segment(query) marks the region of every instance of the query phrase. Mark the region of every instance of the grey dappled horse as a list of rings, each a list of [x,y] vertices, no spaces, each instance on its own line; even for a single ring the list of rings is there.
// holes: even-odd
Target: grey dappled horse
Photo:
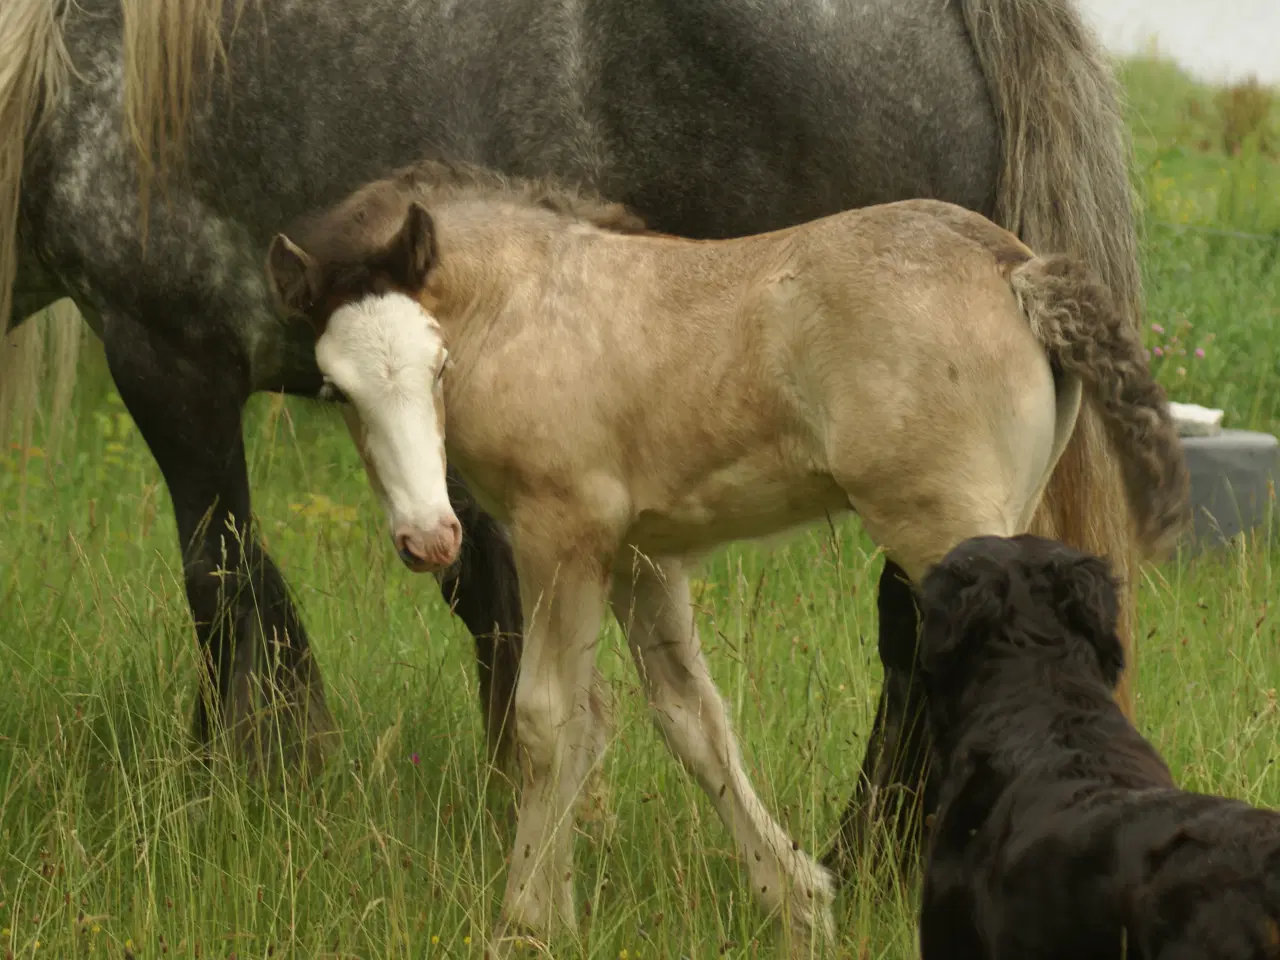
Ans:
[[[992,216],[1041,252],[1076,252],[1099,271],[1134,324],[1140,299],[1124,140],[1109,70],[1068,0],[331,0],[78,0],[8,0],[0,6],[0,312],[11,326],[60,297],[70,296],[103,342],[115,385],[165,476],[181,539],[188,599],[212,683],[196,705],[195,733],[205,741],[218,723],[285,739],[288,762],[316,761],[331,721],[305,629],[281,575],[249,527],[250,501],[240,420],[246,399],[261,389],[314,398],[320,386],[310,330],[272,314],[262,268],[268,243],[280,226],[399,166],[430,154],[587,185],[634,208],[654,229],[701,238],[760,232],[847,208],[912,197],[942,198]],[[511,557],[503,532],[454,485],[466,545],[441,587],[475,637],[490,748],[502,760],[522,624]],[[916,620],[910,592],[888,563],[880,585],[880,652],[887,676],[863,770],[841,834],[855,842],[865,821],[888,815],[906,833],[917,819],[881,803],[885,787],[919,787],[926,751],[912,682]],[[1088,410],[1051,486],[1036,529],[1111,558],[1126,576],[1133,550],[1118,475],[1096,417]],[[209,576],[224,563],[237,577]],[[3,352],[10,370],[20,350]]]

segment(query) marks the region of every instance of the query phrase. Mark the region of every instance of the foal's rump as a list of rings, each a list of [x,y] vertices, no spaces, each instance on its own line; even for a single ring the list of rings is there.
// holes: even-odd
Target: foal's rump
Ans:
[[[839,380],[827,435],[831,468],[869,532],[914,579],[963,538],[985,534],[1009,536],[1026,530],[1075,427],[1083,395],[1098,408],[1123,469],[1130,511],[1142,541],[1151,548],[1161,548],[1185,517],[1186,478],[1180,445],[1161,389],[1152,381],[1139,340],[1126,328],[1109,295],[1080,262],[1066,256],[1037,256],[1011,234],[982,217],[954,205],[930,201],[912,201],[864,210],[852,235],[857,254],[835,257],[851,274],[856,317],[850,325],[864,362]]]
[[[1121,466],[1128,503],[1140,542],[1153,554],[1166,548],[1188,518],[1188,480],[1183,453],[1163,390],[1152,378],[1142,344],[1118,308],[1113,295],[1080,259],[1060,254],[1035,254],[1007,231],[983,217],[952,204],[929,201],[909,201],[900,205],[943,221],[953,231],[987,249],[1015,295],[1021,312],[1059,377],[1075,378],[1088,388],[1085,397],[1097,407]],[[1074,427],[1075,412],[1055,453],[1051,466],[1055,466]]]
[[[863,330],[864,348],[856,371],[850,370],[831,409],[827,448],[831,470],[869,534],[915,580],[959,541],[982,534],[1011,536],[1026,527],[1074,423],[1081,393],[1074,378],[1059,377],[1020,312],[1007,282],[987,266],[985,277],[972,276],[972,257],[960,257],[949,280],[943,269],[915,279],[894,295],[876,297],[884,306]],[[859,356],[847,347],[844,356]]]

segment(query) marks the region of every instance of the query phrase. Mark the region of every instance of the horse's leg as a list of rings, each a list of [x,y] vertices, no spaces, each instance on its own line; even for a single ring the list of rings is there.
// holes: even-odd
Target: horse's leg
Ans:
[[[655,719],[670,749],[707,793],[730,832],[749,873],[751,889],[767,910],[782,909],[794,935],[793,953],[803,953],[813,932],[832,937],[831,882],[825,871],[791,840],[758,798],[745,771],[726,710],[701,653],[687,578],[678,563],[669,560],[652,561],[634,552],[615,566],[611,602],[647,689]]]
[[[606,600],[604,567],[580,537],[551,535],[542,526],[536,541],[516,535],[516,558],[526,627],[522,660],[515,696],[516,740],[523,782],[515,837],[499,921],[494,932],[494,945],[504,954],[512,945],[506,938],[530,935],[545,941],[560,926],[577,931],[573,887],[573,809],[579,792],[604,750],[597,705],[593,697],[595,649]]]
[[[501,526],[475,503],[458,475],[449,472],[450,501],[465,531],[460,559],[439,577],[443,596],[475,637],[480,692],[491,765],[505,776],[518,780],[514,762],[515,740],[514,702],[523,641],[523,622],[517,574],[511,545]],[[600,765],[592,766],[579,803],[578,816],[584,820],[600,820],[605,814],[607,799]],[[597,670],[591,698],[602,750],[610,712],[608,689]],[[514,817],[514,807],[509,807],[509,814]]]
[[[333,729],[318,667],[310,655],[307,636],[282,577],[253,533],[240,412],[250,392],[247,363],[233,349],[207,341],[192,349],[128,319],[112,315],[104,326],[104,347],[114,383],[164,476],[173,505],[182,549],[185,586],[211,689],[201,689],[195,706],[194,733],[206,745],[221,720],[232,729],[234,748],[248,753],[255,766],[279,744],[287,766],[318,770]]]
[[[877,857],[884,852],[876,827],[888,827],[889,842],[898,848],[904,865],[919,850],[923,815],[932,809],[927,773],[931,746],[925,717],[923,689],[914,669],[919,626],[917,610],[908,578],[900,566],[887,559],[878,586],[879,653],[885,675],[859,778],[841,818],[838,836],[823,862],[846,879],[853,876],[858,857],[866,851],[869,839]]]
[[[449,471],[450,500],[464,531],[462,551],[456,563],[439,578],[444,598],[475,638],[480,693],[490,761],[497,770],[514,775],[512,760],[515,741],[513,708],[522,647],[523,623],[515,561],[509,541],[500,526],[476,504],[455,472]]]

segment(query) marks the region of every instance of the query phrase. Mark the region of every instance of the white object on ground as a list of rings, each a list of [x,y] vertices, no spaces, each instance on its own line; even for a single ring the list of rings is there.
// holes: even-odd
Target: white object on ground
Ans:
[[[1220,409],[1208,408],[1195,404],[1187,404],[1170,401],[1169,406],[1171,415],[1176,425],[1180,436],[1213,436],[1222,432],[1221,422],[1225,412]]]

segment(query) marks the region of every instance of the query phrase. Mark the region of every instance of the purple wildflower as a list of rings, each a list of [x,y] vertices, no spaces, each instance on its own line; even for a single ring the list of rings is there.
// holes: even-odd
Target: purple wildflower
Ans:
[[[1159,346],[1154,348],[1154,355],[1161,358],[1164,354],[1163,348]]]
[[[1158,334],[1165,334],[1165,328],[1161,324],[1157,323],[1153,323],[1151,326],[1152,331]]]
[[[1203,348],[1197,347],[1194,352],[1194,356],[1197,358],[1202,359],[1205,357],[1205,352]]]
[[[416,766],[420,764],[420,757],[418,753],[415,752],[411,754],[410,759],[411,763]]]

